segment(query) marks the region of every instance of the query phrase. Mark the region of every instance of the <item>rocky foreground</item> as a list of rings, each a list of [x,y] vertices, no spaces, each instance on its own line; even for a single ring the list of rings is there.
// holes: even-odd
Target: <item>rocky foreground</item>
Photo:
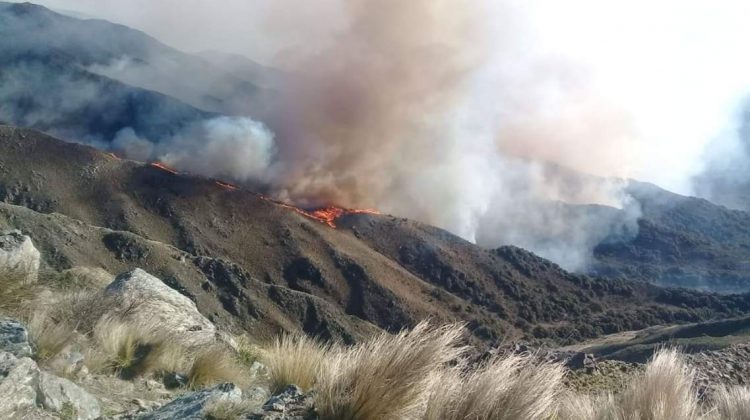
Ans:
[[[221,418],[241,406],[245,415],[255,419],[307,418],[310,401],[298,388],[292,387],[271,398],[263,377],[265,368],[255,360],[246,372],[255,379],[254,384],[243,389],[233,383],[222,383],[204,387],[188,385],[185,372],[127,377],[122,370],[108,374],[90,372],[87,357],[93,357],[72,339],[61,346],[55,354],[42,354],[50,351],[43,337],[36,343],[26,324],[35,322],[33,315],[25,322],[1,316],[8,308],[13,288],[4,290],[0,307],[0,419],[97,419],[101,418],[124,419],[188,419]],[[118,276],[104,288],[102,296],[107,296],[108,307],[99,315],[99,321],[126,311],[129,325],[143,326],[157,324],[165,331],[170,331],[170,343],[178,348],[198,348],[221,341],[236,346],[229,335],[219,333],[211,321],[198,312],[193,301],[144,271],[137,268]],[[23,287],[38,283],[41,256],[29,237],[16,230],[0,235],[0,273]],[[55,302],[54,291],[42,290],[40,298]],[[30,300],[27,305],[40,304],[40,300]],[[48,329],[44,334],[56,334]]]
[[[314,395],[295,385],[279,387],[270,378],[268,368],[258,361],[257,348],[217,327],[197,309],[193,300],[141,269],[133,269],[114,277],[103,271],[77,269],[53,276],[45,272],[40,253],[30,238],[17,230],[0,234],[0,269],[3,294],[0,300],[0,418],[17,419],[240,419],[317,419]],[[631,379],[643,373],[642,364],[599,360],[588,354],[571,351],[538,353],[540,360],[562,361],[570,370],[565,376],[566,387],[588,393],[622,390]],[[704,393],[726,384],[743,385],[750,383],[748,344],[739,344],[723,350],[690,354],[687,360],[696,370],[697,389]],[[522,354],[532,352],[530,348],[516,345],[499,351]],[[479,365],[498,354],[486,354],[471,362]],[[119,345],[112,351],[106,348],[113,343]],[[64,321],[65,316],[79,318]],[[129,335],[119,336],[123,330]]]

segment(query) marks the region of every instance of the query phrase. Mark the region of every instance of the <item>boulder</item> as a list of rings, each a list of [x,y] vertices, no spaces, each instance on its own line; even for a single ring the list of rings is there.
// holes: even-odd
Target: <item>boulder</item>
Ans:
[[[16,357],[31,357],[32,351],[28,338],[28,333],[25,327],[18,321],[10,319],[0,319],[0,351],[10,353]]]
[[[26,284],[35,283],[37,280],[40,263],[40,253],[33,244],[31,238],[23,234],[17,230],[12,230],[0,234],[0,275],[9,275],[18,278],[19,282]]]
[[[28,357],[18,358],[7,352],[0,352],[0,418],[31,418],[29,413],[36,410],[37,406],[78,419],[86,420],[99,418],[101,414],[101,409],[98,401],[80,387],[66,379],[60,378],[40,370],[36,363]]]
[[[233,384],[227,383],[211,388],[185,394],[155,410],[138,416],[137,419],[144,420],[170,420],[174,419],[193,420],[200,420],[204,418],[204,409],[210,405],[221,401],[225,401],[239,403],[242,398],[242,393],[240,389]]]
[[[39,370],[35,362],[28,358],[18,358],[7,352],[2,352],[0,355],[0,418],[5,419],[18,418],[22,417],[22,413],[36,406],[37,394],[37,387],[39,375]]]
[[[216,333],[214,325],[198,311],[194,303],[188,298],[166,285],[159,279],[140,269],[134,270],[121,274],[105,289],[105,293],[116,296],[119,308],[114,309],[126,313],[125,320],[137,326],[150,327],[156,327],[171,334],[185,346],[199,346],[214,342]]]
[[[58,413],[62,412],[81,420],[92,420],[100,417],[101,413],[101,409],[99,403],[95,398],[72,382],[66,379],[54,376],[45,372],[40,372],[37,391],[38,389],[37,399],[44,408]]]

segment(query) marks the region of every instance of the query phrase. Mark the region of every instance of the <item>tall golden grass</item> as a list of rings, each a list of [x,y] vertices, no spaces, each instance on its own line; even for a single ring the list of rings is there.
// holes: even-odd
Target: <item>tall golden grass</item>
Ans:
[[[459,344],[462,330],[457,324],[437,328],[423,322],[411,331],[395,335],[383,334],[352,347],[328,346],[302,337],[284,337],[262,353],[261,361],[268,365],[273,390],[277,391],[290,384],[301,384],[304,389],[313,390],[316,411],[322,420],[373,420],[378,419],[471,420],[689,420],[750,419],[750,390],[746,388],[724,388],[714,393],[712,399],[700,400],[693,373],[677,350],[664,349],[657,352],[641,374],[634,376],[620,394],[582,395],[565,388],[563,381],[566,371],[562,364],[543,362],[532,355],[513,355],[499,356],[476,366],[469,366],[464,357],[464,348]]]

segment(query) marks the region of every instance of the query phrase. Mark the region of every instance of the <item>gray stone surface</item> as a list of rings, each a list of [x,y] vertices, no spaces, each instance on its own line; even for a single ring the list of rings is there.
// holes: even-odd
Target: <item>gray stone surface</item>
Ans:
[[[28,358],[17,358],[10,353],[4,352],[0,354],[0,418],[5,419],[20,418],[24,412],[36,406],[37,392],[37,387],[39,375],[39,371],[35,362]]]
[[[215,341],[215,326],[198,311],[195,304],[188,298],[166,285],[159,279],[140,269],[134,270],[121,274],[105,289],[106,293],[117,296],[120,305],[119,309],[128,309],[127,321],[136,326],[154,326],[173,335],[175,340],[180,340],[184,346],[196,346],[208,344]]]
[[[18,321],[10,319],[0,319],[0,351],[8,352],[17,357],[31,357],[33,353],[28,338],[28,333],[25,327]]]
[[[183,395],[155,410],[138,416],[137,419],[142,420],[170,420],[174,419],[195,420],[202,420],[204,416],[203,412],[205,408],[211,404],[221,401],[240,402],[242,398],[242,393],[240,389],[232,384],[226,383],[207,389],[189,393]]]
[[[12,230],[6,232],[0,233],[0,274],[5,275],[10,275],[18,278],[21,283],[28,284],[33,283],[37,281],[38,274],[40,263],[40,253],[33,244],[31,238],[23,234],[17,230]]]
[[[36,418],[37,416],[30,417],[34,412],[44,413],[38,409],[42,408],[58,413],[64,413],[77,419],[88,420],[99,418],[101,414],[99,402],[79,386],[66,379],[57,377],[48,373],[41,371],[34,361],[27,357],[19,358],[7,352],[0,352],[0,419],[27,418]]]
[[[69,380],[52,375],[42,371],[39,376],[37,400],[45,408],[52,411],[59,412],[66,411],[75,413],[76,418],[83,420],[90,420],[99,418],[101,414],[101,409],[99,403],[95,398],[78,386]]]

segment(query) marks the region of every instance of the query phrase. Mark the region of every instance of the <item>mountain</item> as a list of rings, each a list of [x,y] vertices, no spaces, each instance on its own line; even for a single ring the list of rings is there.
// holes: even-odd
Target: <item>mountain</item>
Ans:
[[[0,228],[18,228],[30,235],[41,249],[47,269],[58,271],[75,266],[101,267],[114,274],[138,266],[162,278],[171,286],[197,302],[199,310],[221,325],[251,329],[259,335],[271,335],[281,330],[303,330],[309,334],[351,342],[377,329],[395,331],[429,317],[467,322],[476,342],[527,337],[565,342],[664,323],[691,322],[750,313],[750,295],[722,295],[656,287],[649,284],[576,275],[519,248],[484,249],[437,228],[388,215],[352,214],[339,218],[336,229],[250,191],[234,189],[213,180],[175,173],[146,164],[121,159],[89,147],[67,143],[33,130],[0,125]]]
[[[71,140],[102,144],[111,142],[122,129],[131,128],[137,136],[156,142],[177,132],[191,123],[209,118],[216,114],[247,115],[263,112],[261,104],[269,103],[274,94],[269,88],[258,86],[246,78],[236,77],[205,59],[178,51],[139,31],[101,20],[72,18],[31,3],[0,3],[0,121],[37,128]],[[257,65],[254,75],[266,83],[262,76],[271,70]]]
[[[639,203],[642,213],[638,221],[638,233],[630,238],[608,238],[594,248],[595,261],[590,271],[592,275],[647,281],[657,284],[720,291],[725,293],[750,290],[750,213],[729,209],[702,199],[677,195],[650,184],[631,181],[626,192]]]

